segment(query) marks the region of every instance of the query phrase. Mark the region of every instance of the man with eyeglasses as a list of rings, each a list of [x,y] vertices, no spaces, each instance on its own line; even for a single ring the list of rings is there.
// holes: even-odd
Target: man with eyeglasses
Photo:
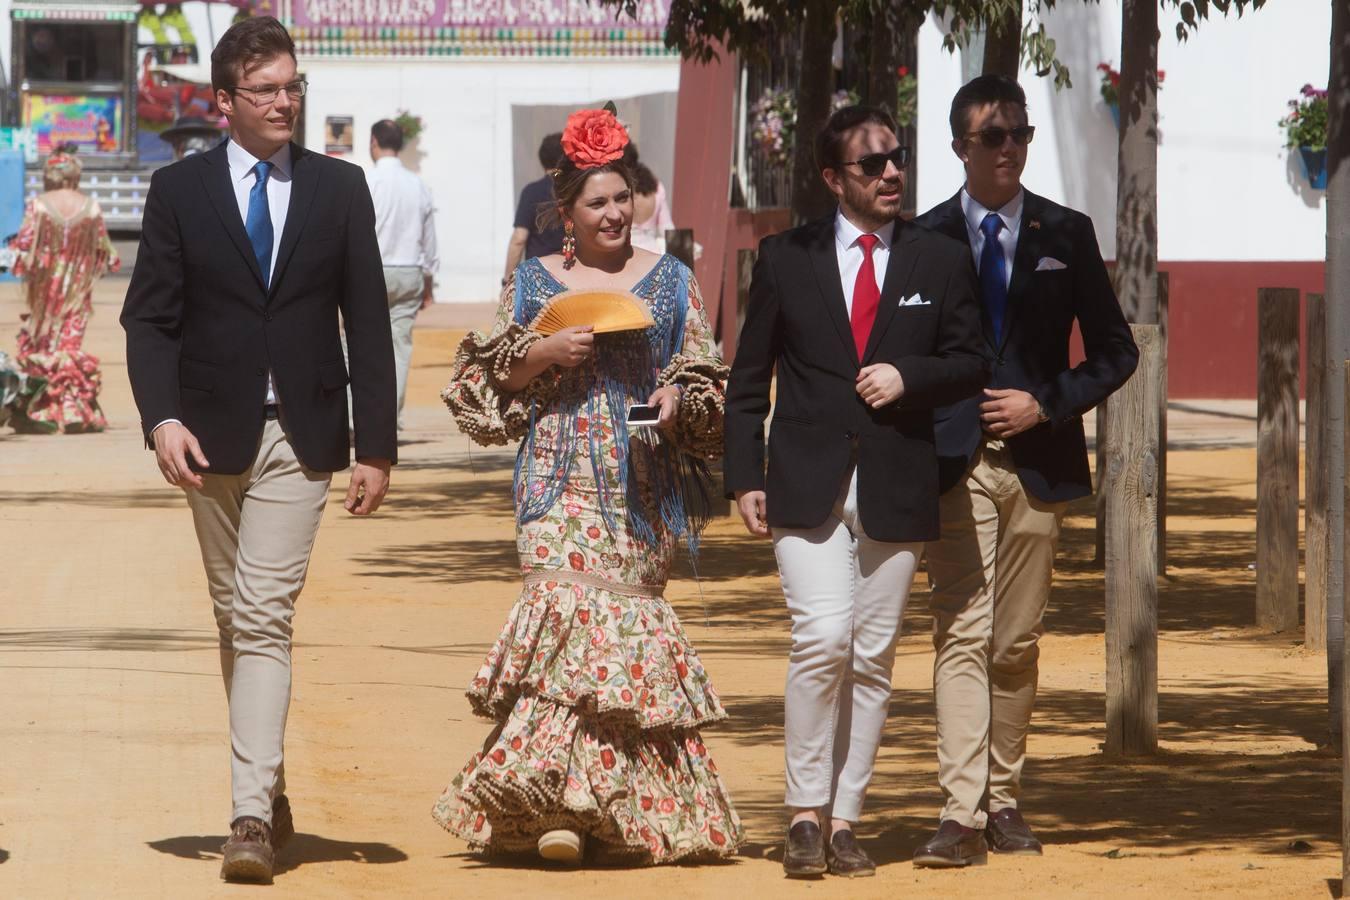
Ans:
[[[963,246],[899,219],[908,157],[888,112],[855,105],[835,112],[815,142],[817,164],[839,207],[832,215],[762,241],[754,271],[747,314],[726,393],[724,480],[750,534],[772,538],[793,630],[785,694],[786,803],[790,814],[783,868],[789,877],[874,875],[875,867],[854,836],[889,707],[895,646],[922,542],[939,536],[938,499],[932,409],[978,392],[987,375],[980,351],[976,276]],[[765,462],[765,423],[775,371],[777,390]]]
[[[1014,79],[986,74],[961,87],[951,105],[952,148],[965,165],[966,183],[957,194],[916,221],[966,244],[978,270],[982,303],[983,351],[991,375],[983,394],[938,410],[935,417],[941,488],[942,537],[926,545],[936,652],[934,675],[940,783],[945,799],[937,834],[915,852],[917,866],[958,867],[985,862],[988,851],[1040,856],[1042,846],[1019,813],[1019,787],[1038,676],[1038,649],[1060,523],[1069,502],[1092,492],[1081,416],[1125,383],[1137,364],[1137,350],[1113,292],[1090,218],[1025,190],[1020,181],[1035,128],[1028,124],[1025,94]],[[1077,321],[1087,359],[1072,368],[1069,361],[1070,334]]]
[[[371,198],[360,167],[302,149],[291,140],[306,86],[297,74],[293,41],[277,19],[258,15],[231,26],[212,52],[212,81],[218,106],[230,121],[227,143],[156,171],[147,194],[140,249],[120,320],[127,334],[128,371],[145,435],[166,481],[184,490],[191,510],[215,612],[230,721],[233,809],[220,872],[225,880],[271,883],[275,853],[295,832],[285,788],[283,741],[290,696],[292,619],[333,475],[350,464],[346,385],[352,384],[356,460],[344,506],[353,516],[371,515],[382,502],[396,455],[394,363],[385,285]],[[339,339],[340,310],[350,348],[350,377]]]

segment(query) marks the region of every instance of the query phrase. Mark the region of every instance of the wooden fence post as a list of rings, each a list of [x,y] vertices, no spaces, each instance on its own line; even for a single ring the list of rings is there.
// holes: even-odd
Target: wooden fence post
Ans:
[[[744,322],[749,300],[749,290],[754,266],[757,260],[757,249],[743,249],[737,252],[737,284],[736,333],[734,339],[738,341],[741,328]]]
[[[1104,403],[1106,428],[1105,464],[1107,471],[1105,533],[1106,599],[1106,753],[1113,755],[1146,755],[1157,751],[1157,690],[1158,596],[1156,535],[1159,435],[1160,338],[1158,325],[1131,325],[1140,354],[1138,367],[1128,382]]]
[[[1158,272],[1157,302],[1159,335],[1159,364],[1160,368],[1158,397],[1159,405],[1159,434],[1157,524],[1157,570],[1159,575],[1165,576],[1167,567],[1167,473],[1168,439],[1167,417],[1168,407],[1168,330],[1170,282],[1168,272]]]
[[[1298,372],[1299,340],[1298,327],[1299,293],[1296,289],[1258,288],[1259,324],[1257,498],[1256,625],[1273,633],[1296,629],[1299,623],[1298,558]]]
[[[1319,294],[1307,294],[1306,301],[1305,351],[1307,362],[1304,477],[1305,483],[1305,585],[1304,590],[1305,648],[1325,653],[1327,642],[1327,573],[1329,562],[1329,549],[1327,528],[1328,486],[1325,476],[1325,385],[1327,376],[1326,353],[1326,315],[1324,297]]]

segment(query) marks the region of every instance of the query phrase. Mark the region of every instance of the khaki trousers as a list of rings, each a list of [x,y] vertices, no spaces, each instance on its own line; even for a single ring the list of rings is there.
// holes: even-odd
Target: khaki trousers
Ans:
[[[934,686],[938,741],[939,779],[946,802],[940,818],[983,829],[987,814],[1017,805],[1028,728],[1037,689],[1038,651],[1060,525],[1067,503],[1045,503],[1025,492],[1004,441],[987,437],[964,480],[941,497],[941,540],[926,544],[935,643]]]
[[[219,631],[220,660],[229,709],[232,758],[232,821],[250,815],[270,824],[273,797],[284,792],[283,741],[291,688],[291,623],[327,496],[331,474],[310,471],[299,462],[278,420],[268,419],[252,466],[240,475],[204,474],[202,488],[187,490]]]
[[[831,514],[823,524],[813,529],[773,528],[773,541],[785,597],[792,621],[792,643],[785,692],[786,805],[794,809],[823,808],[827,816],[858,822],[889,708],[896,642],[921,548],[919,543],[890,543],[871,540],[864,532],[858,514],[856,468],[841,491]]]

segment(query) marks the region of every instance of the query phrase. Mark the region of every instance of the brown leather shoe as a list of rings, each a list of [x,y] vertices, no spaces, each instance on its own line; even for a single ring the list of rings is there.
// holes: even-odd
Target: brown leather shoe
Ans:
[[[783,863],[785,875],[790,878],[816,877],[827,872],[827,866],[823,835],[820,826],[816,823],[808,820],[796,823],[788,831],[785,848]]]
[[[834,831],[827,847],[827,858],[828,870],[831,874],[849,878],[875,876],[876,865],[859,846],[852,830]]]
[[[286,795],[282,794],[274,798],[272,810],[272,845],[275,851],[279,851],[288,843],[295,833],[291,808]]]
[[[914,866],[921,867],[953,868],[987,864],[988,845],[982,830],[963,826],[953,820],[943,820],[933,838],[915,851]]]
[[[259,819],[247,816],[238,818],[232,825],[231,834],[224,845],[221,876],[225,881],[271,884],[273,879],[274,852],[271,840],[271,828]]]
[[[1039,856],[1043,855],[1042,844],[1035,836],[1016,808],[1005,808],[989,815],[986,831],[988,844],[994,852],[1014,855]]]

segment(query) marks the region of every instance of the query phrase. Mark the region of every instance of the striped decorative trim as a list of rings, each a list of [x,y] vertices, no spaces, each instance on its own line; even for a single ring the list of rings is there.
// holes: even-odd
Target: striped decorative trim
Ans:
[[[351,27],[312,27],[296,26],[291,29],[299,56],[318,56],[527,57],[677,57],[679,52],[665,47],[661,30],[650,28],[569,28],[565,29],[460,27],[456,28],[355,26]]]
[[[544,570],[532,572],[524,576],[523,582],[526,586],[554,581],[560,584],[577,584],[628,596],[658,599],[664,597],[664,586],[634,585],[610,581],[593,574],[563,570]]]

